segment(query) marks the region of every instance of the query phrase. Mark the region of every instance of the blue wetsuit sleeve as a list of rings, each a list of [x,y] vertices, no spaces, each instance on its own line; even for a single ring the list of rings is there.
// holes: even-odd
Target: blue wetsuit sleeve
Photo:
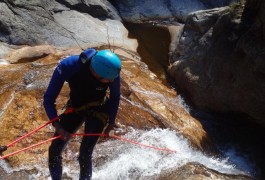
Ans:
[[[64,82],[77,72],[80,70],[79,61],[78,62],[79,56],[71,56],[61,61],[54,71],[47,89],[44,95],[44,107],[47,115],[50,120],[58,116],[55,103],[58,96],[63,86]]]
[[[54,71],[47,89],[44,95],[44,107],[47,115],[50,120],[58,116],[57,113],[55,102],[62,88],[65,81],[65,79],[63,75],[62,74],[61,64],[59,64]]]
[[[70,56],[59,63],[59,64],[54,71],[48,87],[45,93],[43,98],[44,100],[43,104],[47,115],[50,120],[58,116],[55,103],[58,96],[63,86],[64,82],[68,80],[71,76],[80,70],[80,67],[78,59],[79,59],[79,56]]]
[[[115,122],[116,116],[117,114],[120,101],[120,93],[121,95],[120,88],[120,76],[118,77],[111,83],[109,87],[110,91],[110,96],[109,105],[110,103],[109,112],[109,122],[110,124],[114,124]]]

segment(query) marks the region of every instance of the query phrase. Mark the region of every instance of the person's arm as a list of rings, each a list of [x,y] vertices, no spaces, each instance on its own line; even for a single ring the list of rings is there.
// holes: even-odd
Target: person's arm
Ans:
[[[107,126],[104,132],[104,134],[105,134],[111,137],[112,136],[114,135],[114,131],[113,128],[115,127],[115,123],[116,117],[118,111],[120,99],[120,76],[113,81],[109,87],[110,89],[109,109],[109,121]]]
[[[68,79],[80,69],[78,60],[79,56],[70,56],[59,63],[59,64],[54,71],[47,89],[44,95],[44,107],[47,115],[50,120],[58,116],[55,103],[58,96],[63,86],[64,82]]]
[[[72,75],[77,71],[79,70],[78,56],[72,56],[63,60],[55,69],[51,79],[48,87],[44,95],[44,107],[47,115],[50,120],[54,119],[54,118],[58,117],[55,103],[58,96],[62,88],[65,81]],[[54,121],[52,124],[56,130],[56,131],[61,137],[61,139],[67,141],[71,137],[70,133],[65,130],[64,129],[60,124],[58,121]]]
[[[57,114],[56,105],[55,106],[56,99],[58,96],[62,88],[65,81],[65,79],[62,74],[62,69],[61,64],[59,64],[54,71],[47,89],[44,95],[44,102],[43,102],[46,113],[49,119],[51,120],[58,116]]]
[[[115,124],[115,121],[119,106],[121,92],[120,91],[120,76],[118,76],[111,84],[109,88],[110,88],[110,96],[109,105],[110,103],[109,112],[109,124]]]

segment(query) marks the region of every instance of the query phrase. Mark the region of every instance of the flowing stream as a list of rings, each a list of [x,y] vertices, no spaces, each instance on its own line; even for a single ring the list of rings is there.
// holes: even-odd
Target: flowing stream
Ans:
[[[132,130],[126,137],[142,143],[158,147],[162,147],[178,151],[175,153],[165,152],[151,149],[138,147],[130,144],[117,141],[106,142],[99,147],[99,153],[101,149],[105,149],[111,153],[110,158],[113,160],[101,166],[95,168],[95,172],[94,179],[101,179],[144,179],[147,177],[151,177],[155,175],[159,175],[162,171],[169,170],[173,168],[179,167],[189,162],[197,162],[204,165],[209,168],[216,170],[223,173],[236,174],[241,173],[241,167],[237,167],[237,165],[229,162],[229,158],[219,159],[208,157],[197,151],[192,150],[187,141],[180,136],[177,136],[175,132],[165,129],[156,129],[149,131],[141,131],[141,132]],[[244,169],[245,173],[252,168],[248,167],[248,169]]]
[[[209,157],[198,151],[193,150],[189,145],[186,139],[183,138],[175,132],[168,129],[155,129],[148,131],[137,131],[131,128],[129,133],[126,134],[125,138],[144,144],[162,148],[166,148],[177,151],[174,153],[143,147],[116,139],[110,140],[97,145],[94,154],[97,160],[94,159],[93,178],[95,180],[104,180],[102,179],[117,180],[146,179],[159,175],[162,171],[171,170],[169,169],[180,167],[189,162],[197,162],[209,168],[222,173],[233,174],[250,174],[254,171],[253,166],[242,157],[239,156],[235,153],[227,152],[228,156],[220,158]],[[78,179],[79,173],[79,167],[77,159],[78,154],[67,149],[66,150],[63,157],[69,161],[65,163],[64,170],[64,176],[69,178]],[[49,179],[49,175],[48,170],[45,164],[46,158],[42,160],[41,165],[36,165],[37,173],[32,173],[30,179],[40,179],[45,178]],[[22,170],[22,169],[13,169],[7,165],[4,161],[0,161],[0,166],[5,169],[6,172],[11,173]],[[35,169],[32,167],[24,167],[23,169]]]

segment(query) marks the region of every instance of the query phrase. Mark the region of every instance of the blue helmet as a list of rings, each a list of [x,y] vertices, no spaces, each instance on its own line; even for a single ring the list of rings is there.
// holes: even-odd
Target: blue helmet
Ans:
[[[108,50],[102,50],[98,52],[97,52],[95,56],[92,58],[91,63],[91,67],[95,72],[95,73],[104,78],[109,79],[115,79],[119,75],[121,68],[121,62],[118,56],[114,53]]]

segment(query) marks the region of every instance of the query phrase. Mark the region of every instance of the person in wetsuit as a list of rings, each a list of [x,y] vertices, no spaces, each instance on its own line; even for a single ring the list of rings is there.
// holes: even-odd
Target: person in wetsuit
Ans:
[[[72,109],[72,113],[64,113],[59,116],[59,120],[52,123],[56,131],[55,132],[54,136],[61,135],[61,138],[53,141],[49,148],[49,157],[48,162],[51,178],[54,180],[60,180],[62,177],[62,152],[69,140],[72,133],[75,133],[84,122],[84,133],[88,134],[93,133],[101,133],[103,132],[108,135],[113,129],[118,109],[120,98],[120,78],[121,62],[118,56],[114,53],[108,50],[102,50],[98,51],[92,48],[91,48],[84,51],[79,55],[70,56],[62,60],[55,69],[47,89],[44,95],[44,105],[48,118],[51,120],[58,116],[55,103],[64,83],[67,82],[70,88],[69,101],[68,100],[66,111]],[[80,180],[89,180],[92,175],[92,153],[99,137],[97,136],[83,136],[79,152],[80,176]],[[107,90],[109,90],[109,94],[107,97]]]

